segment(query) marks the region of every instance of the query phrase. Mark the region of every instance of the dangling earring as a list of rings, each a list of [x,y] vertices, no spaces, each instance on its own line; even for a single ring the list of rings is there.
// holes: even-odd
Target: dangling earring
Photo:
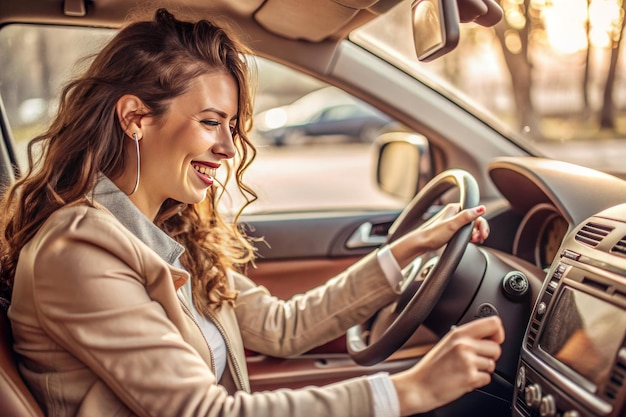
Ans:
[[[132,133],[132,137],[135,142],[136,147],[137,161],[137,166],[136,179],[134,187],[132,191],[128,194],[129,196],[133,194],[137,191],[139,185],[140,177],[140,169],[141,163],[140,158],[139,139],[137,133]]]

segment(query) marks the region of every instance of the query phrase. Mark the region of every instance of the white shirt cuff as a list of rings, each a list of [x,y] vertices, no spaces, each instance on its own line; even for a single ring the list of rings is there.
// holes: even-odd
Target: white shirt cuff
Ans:
[[[373,395],[374,413],[374,417],[400,417],[400,407],[397,393],[388,373],[378,373],[367,377],[370,384]]]
[[[394,256],[390,249],[389,245],[385,245],[377,251],[377,258],[380,266],[391,287],[395,289],[396,291],[400,291],[400,287],[404,277],[403,276],[401,269]]]

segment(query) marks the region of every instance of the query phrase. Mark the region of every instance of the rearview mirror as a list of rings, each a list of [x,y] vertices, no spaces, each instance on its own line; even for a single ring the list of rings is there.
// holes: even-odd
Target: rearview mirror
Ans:
[[[503,11],[500,5],[494,0],[415,0],[412,4],[412,21],[414,44],[418,60],[427,62],[433,60],[451,51],[459,44],[459,23],[473,22],[486,27],[494,26],[503,18]]]
[[[418,60],[426,62],[433,60],[447,53],[452,50],[458,45],[459,37],[459,27],[460,19],[456,0],[415,0],[412,5],[412,21],[414,44]]]

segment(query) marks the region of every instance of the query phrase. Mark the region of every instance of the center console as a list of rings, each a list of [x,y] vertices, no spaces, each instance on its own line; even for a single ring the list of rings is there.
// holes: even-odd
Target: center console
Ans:
[[[513,412],[514,417],[626,417],[626,273],[626,205],[619,205],[588,219],[568,234],[560,249],[559,255],[552,264],[535,305],[524,339],[516,376]]]

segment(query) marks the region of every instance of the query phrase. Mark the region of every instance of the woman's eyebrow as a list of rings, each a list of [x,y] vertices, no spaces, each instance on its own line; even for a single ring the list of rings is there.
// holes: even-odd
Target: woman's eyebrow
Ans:
[[[201,111],[201,113],[210,112],[214,113],[221,117],[225,119],[229,118],[228,117],[227,113],[218,109],[211,107],[212,108],[207,108]],[[235,120],[238,119],[238,114],[235,114],[231,119],[231,120]]]

